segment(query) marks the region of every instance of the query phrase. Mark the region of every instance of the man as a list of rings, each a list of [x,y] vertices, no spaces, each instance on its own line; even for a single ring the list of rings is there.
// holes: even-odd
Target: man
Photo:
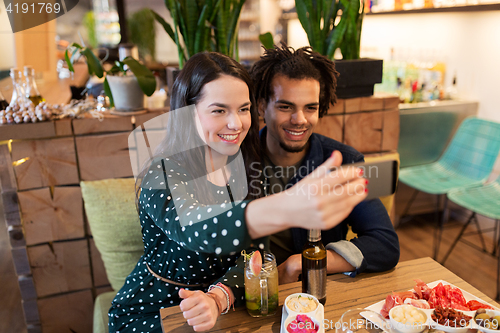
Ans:
[[[275,49],[268,49],[258,62],[252,67],[251,73],[256,92],[259,114],[265,119],[266,127],[261,130],[260,137],[263,154],[262,177],[266,195],[277,193],[294,185],[326,160],[335,151],[339,151],[342,155],[343,164],[364,161],[363,155],[351,147],[312,132],[319,120],[336,101],[335,89],[337,73],[333,62],[308,48],[301,48],[296,50],[283,46]],[[386,210],[378,198],[358,204],[345,221],[332,229],[322,232],[322,240],[327,250],[327,270],[329,274],[342,272],[353,276],[364,271],[383,271],[393,268],[399,260],[399,241]],[[307,239],[307,225],[305,229],[295,228],[271,235],[271,251],[276,255],[281,283],[297,282],[301,271],[301,250]],[[346,241],[348,226],[357,234],[357,238]]]

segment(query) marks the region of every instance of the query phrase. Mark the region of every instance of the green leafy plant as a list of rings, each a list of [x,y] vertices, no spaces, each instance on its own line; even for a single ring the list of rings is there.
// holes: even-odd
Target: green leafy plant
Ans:
[[[295,0],[296,8],[299,20],[307,35],[311,47],[316,51],[332,59],[337,48],[340,48],[343,59],[359,59],[361,29],[364,16],[364,0]]]
[[[92,11],[88,11],[84,16],[82,23],[85,28],[87,35],[88,42],[91,47],[95,48],[99,45],[98,44],[95,28],[96,23],[95,22],[94,12]]]
[[[116,61],[114,65],[109,70],[105,71],[100,61],[90,48],[82,46],[74,42],[65,52],[65,58],[68,68],[72,72],[74,72],[73,64],[82,56],[86,59],[89,75],[95,75],[100,78],[102,78],[106,72],[106,75],[126,75],[128,71],[131,71],[136,78],[141,89],[147,96],[151,96],[154,92],[156,88],[156,80],[152,72],[148,68],[131,57],[127,57],[121,61]],[[112,94],[106,77],[105,79],[104,84],[104,89],[107,96],[109,97],[111,106],[114,105]],[[71,56],[69,55],[71,51]]]
[[[154,60],[156,47],[155,38],[156,38],[154,22],[154,14],[150,9],[144,8],[132,14],[127,21],[129,29],[130,41],[138,47],[139,53],[143,59],[149,55],[153,61]]]
[[[185,61],[195,54],[204,51],[216,51],[234,58],[237,47],[237,26],[242,7],[246,0],[165,0],[165,4],[171,15],[173,20],[173,27],[168,23],[157,13],[153,12],[156,19],[164,28],[167,33],[176,44],[179,58],[179,67],[182,68]]]

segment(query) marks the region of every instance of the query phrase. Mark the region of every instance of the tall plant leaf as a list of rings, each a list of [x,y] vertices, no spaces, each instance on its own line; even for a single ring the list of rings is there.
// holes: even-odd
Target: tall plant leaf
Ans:
[[[186,27],[188,39],[185,41],[188,45],[189,52],[191,56],[199,51],[195,49],[195,39],[197,27],[197,24],[199,20],[200,14],[198,10],[198,5],[196,0],[186,0],[185,4],[186,6],[185,13],[186,11]]]
[[[314,37],[312,31],[312,24],[308,16],[308,12],[305,1],[308,1],[306,0],[295,0],[296,9],[299,20],[308,37],[309,42],[312,47],[314,44]]]
[[[205,34],[207,29],[206,21],[209,13],[208,6],[204,5],[199,18],[197,25],[194,44],[194,48],[196,52],[202,52],[202,51],[206,50],[205,43]]]
[[[139,63],[138,61],[131,57],[126,57],[122,62],[128,66],[134,75],[135,75],[142,90],[147,96],[151,96],[154,92],[156,88],[156,80],[152,72],[144,66]]]

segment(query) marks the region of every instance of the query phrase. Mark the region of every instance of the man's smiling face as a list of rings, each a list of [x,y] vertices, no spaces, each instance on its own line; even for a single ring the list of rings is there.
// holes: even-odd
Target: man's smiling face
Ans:
[[[297,153],[301,152],[305,153],[308,141],[319,118],[319,105],[320,85],[318,81],[310,78],[304,79],[291,79],[282,75],[276,75],[271,82],[271,88],[273,93],[268,103],[261,101],[259,104],[259,113],[264,117],[267,127],[267,144],[270,151],[277,152],[277,148],[282,152]]]

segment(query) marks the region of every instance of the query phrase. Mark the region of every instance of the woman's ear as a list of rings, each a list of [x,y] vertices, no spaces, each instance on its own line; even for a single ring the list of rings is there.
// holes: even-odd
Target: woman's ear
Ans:
[[[267,107],[267,104],[264,99],[260,99],[258,103],[258,111],[259,115],[263,118],[265,118],[265,111]]]

